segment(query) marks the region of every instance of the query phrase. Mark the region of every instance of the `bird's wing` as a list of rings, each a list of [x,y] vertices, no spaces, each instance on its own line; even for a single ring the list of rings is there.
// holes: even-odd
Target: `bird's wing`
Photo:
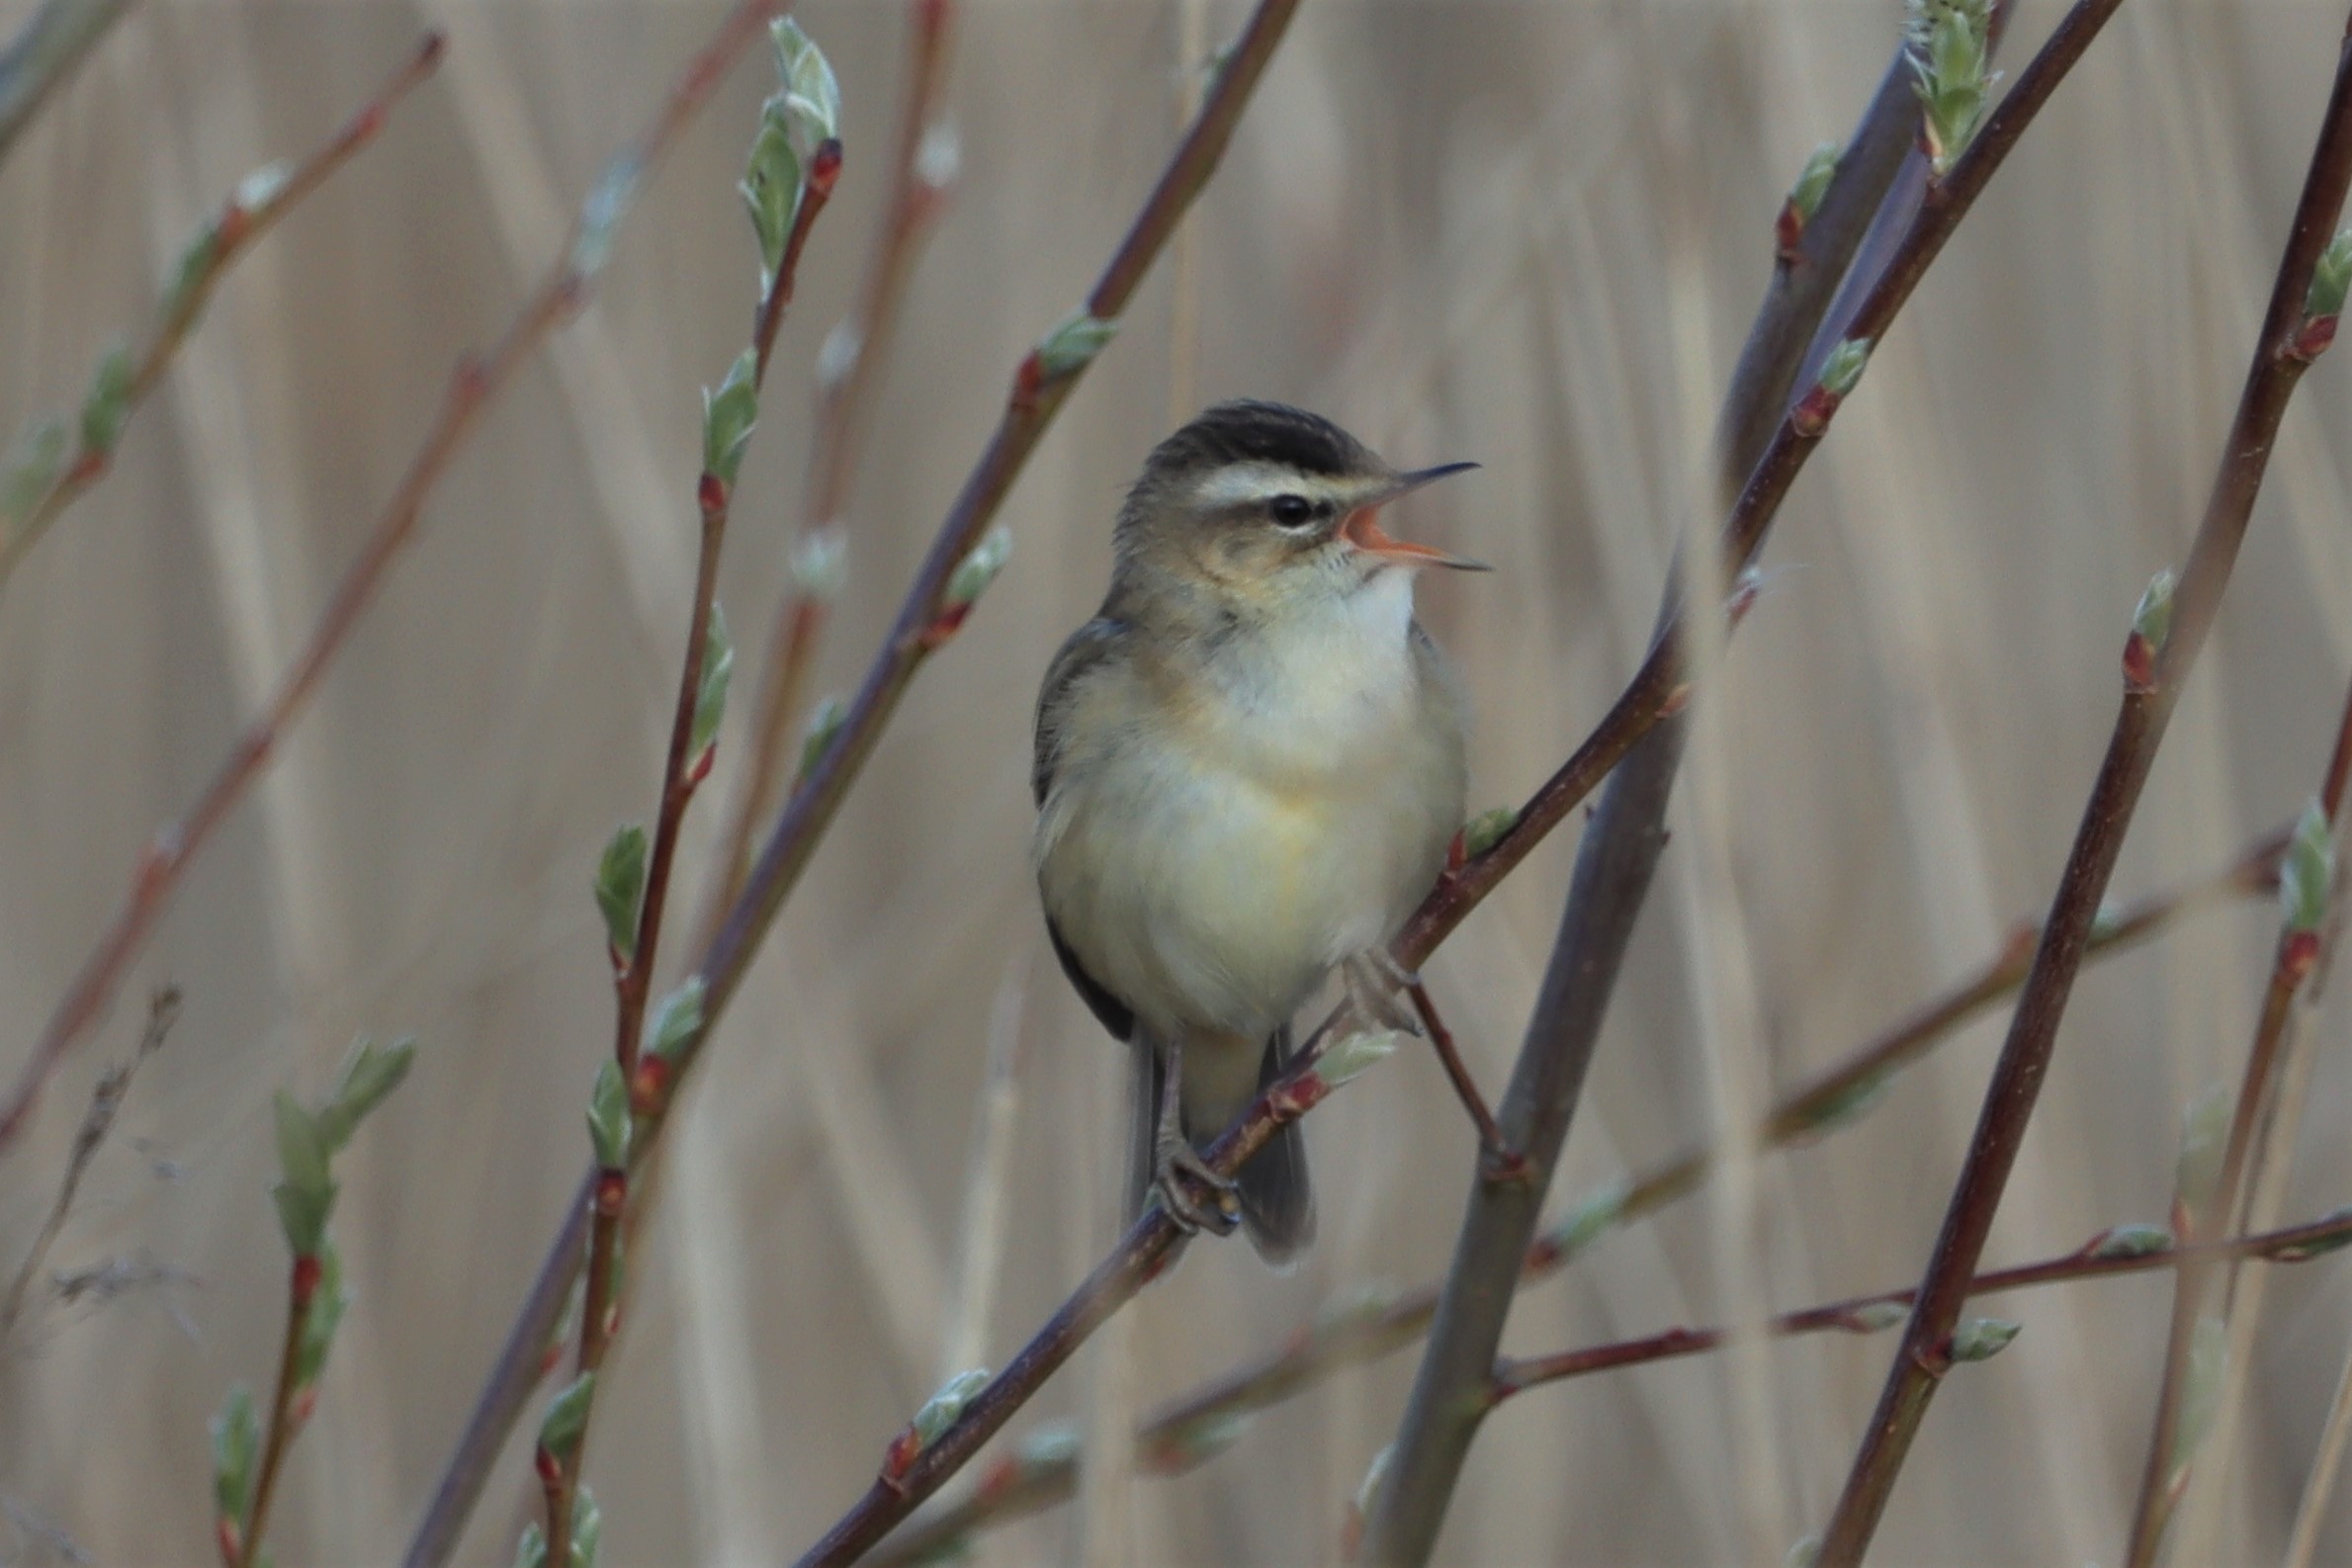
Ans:
[[[1131,630],[1125,622],[1099,616],[1075,632],[1061,648],[1047,672],[1040,689],[1035,724],[1032,780],[1034,802],[1042,808],[1050,794],[1063,752],[1064,729],[1076,697],[1089,676],[1121,653]]]
[[[1036,716],[1032,778],[1033,794],[1040,809],[1047,803],[1064,753],[1064,730],[1077,695],[1089,676],[1120,653],[1130,628],[1115,619],[1100,617],[1081,628],[1060,649],[1042,683]],[[1071,983],[1107,1030],[1117,1039],[1130,1039],[1134,1021],[1132,1009],[1087,972],[1078,955],[1049,915],[1046,922],[1054,951]]]

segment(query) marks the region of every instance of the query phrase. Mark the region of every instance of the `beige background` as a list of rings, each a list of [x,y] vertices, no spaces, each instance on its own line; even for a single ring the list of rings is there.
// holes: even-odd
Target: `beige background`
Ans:
[[[1029,705],[1060,636],[1092,607],[1119,486],[1169,422],[1172,401],[1267,394],[1328,411],[1402,464],[1473,457],[1482,473],[1431,493],[1412,520],[1502,569],[1430,585],[1427,614],[1481,710],[1473,793],[1482,804],[1529,789],[1598,714],[1640,651],[1672,530],[1691,516],[1713,402],[1769,266],[1769,219],[1808,149],[1844,134],[1885,61],[1893,7],[1864,2],[1348,4],[1313,0],[1251,110],[1199,219],[1197,387],[1171,387],[1171,269],[1138,305],[1007,507],[1019,543],[1004,578],[920,679],[766,949],[709,1060],[600,1412],[591,1472],[609,1562],[771,1562],[794,1552],[862,1489],[883,1445],[952,1359],[1001,1363],[1100,1249],[1120,1061],[1045,956],[1024,862]],[[283,1562],[383,1563],[395,1555],[584,1155],[584,1096],[610,999],[587,878],[611,824],[649,810],[691,562],[696,392],[741,342],[752,254],[731,188],[767,80],[756,57],[733,77],[632,218],[598,305],[530,371],[434,498],[426,526],[265,784],[189,878],[102,1035],[56,1088],[34,1138],[0,1167],[0,1260],[11,1267],[45,1208],[89,1082],[133,1039],[145,988],[178,980],[188,1007],[167,1052],[140,1077],[52,1266],[118,1258],[186,1273],[97,1308],[44,1303],[0,1358],[0,1497],[106,1563],[201,1562],[210,1554],[204,1421],[234,1379],[262,1381],[274,1354],[283,1256],[266,1191],[270,1093],[315,1091],[357,1031],[424,1041],[413,1080],[355,1142],[336,1220],[356,1296],[272,1531]],[[1699,713],[1675,836],[1571,1140],[1559,1200],[1793,1082],[1989,953],[2048,896],[2103,741],[2133,600],[2195,523],[2343,28],[2339,7],[2133,0],[1960,230],[1785,510],[1767,591]],[[201,213],[263,158],[311,147],[433,22],[452,53],[374,148],[240,266],[163,391],[129,432],[122,471],[61,523],[0,598],[0,1065],[11,1069],[115,904],[155,823],[179,812],[253,708],[394,481],[456,359],[489,337],[549,257],[597,162],[639,124],[718,12],[709,4],[155,1],[131,16],[0,171],[0,428],[71,401]],[[1011,365],[1082,295],[1173,136],[1179,12],[1167,3],[979,0],[964,9],[950,95],[965,178],[919,270],[854,505],[849,585],[822,684],[845,689],[992,420]],[[1825,1516],[1893,1340],[1815,1341],[1591,1379],[1517,1401],[1475,1449],[1440,1555],[1450,1563],[1770,1562]],[[1998,1022],[1899,1082],[1867,1122],[1611,1242],[1512,1323],[1524,1352],[1901,1282],[1917,1272],[1973,1116]],[[2351,366],[2323,361],[2291,415],[2219,634],[2182,708],[2117,878],[2120,894],[2218,864],[2315,787],[2352,648],[2343,442]],[[2015,1347],[1951,1380],[1901,1486],[1875,1559],[1890,1563],[2114,1562],[2136,1481],[2166,1297],[2157,1277],[2014,1296]],[[1449,1253],[1473,1147],[1425,1055],[1403,1053],[1312,1125],[1324,1238],[1288,1278],[1206,1245],[1023,1419],[1156,1399],[1276,1345],[1324,1302],[1378,1279],[1411,1281]],[[2085,977],[1993,1245],[1995,1261],[2058,1251],[2167,1205],[2180,1104],[2205,1083],[2235,1079],[2274,919],[2265,905],[2203,918]],[[1226,1455],[1176,1484],[1103,1485],[1085,1508],[1001,1532],[982,1561],[1291,1562],[1328,1559],[1350,1495],[1401,1406],[1410,1355],[1263,1417]],[[877,213],[902,73],[903,8],[815,3],[803,14],[832,55],[846,100],[849,164],[811,254],[747,475],[723,582],[747,690],[797,526],[814,353],[850,299]],[[2345,1265],[2273,1274],[2233,1467],[2182,1560],[2275,1561],[2346,1339]],[[1540,852],[1432,965],[1431,977],[1486,1083],[1499,1088],[1559,902],[1570,843]],[[962,1313],[968,1166],[993,1019],[1018,1046],[998,1286]],[[2318,1047],[2290,1214],[2348,1199],[2342,1007]],[[518,1449],[468,1537],[467,1560],[504,1561],[521,1497]],[[2015,63],[2056,15],[2029,3],[2013,33]],[[740,703],[717,782],[739,780]]]

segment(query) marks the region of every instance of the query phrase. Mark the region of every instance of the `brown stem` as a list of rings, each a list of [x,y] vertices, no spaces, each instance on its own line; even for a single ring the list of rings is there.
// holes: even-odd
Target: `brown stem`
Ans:
[[[310,1303],[321,1275],[318,1259],[296,1257],[290,1264],[287,1319],[268,1427],[247,1518],[243,1522],[233,1568],[250,1568],[257,1558],[285,1452],[291,1443],[296,1426],[293,1413],[302,1341]]]
[[[1180,1450],[1188,1437],[1224,1419],[1276,1404],[1312,1386],[1333,1370],[1377,1359],[1418,1341],[1436,1313],[1440,1286],[1429,1281],[1393,1297],[1328,1313],[1271,1352],[1165,1406],[1137,1429],[1138,1451]],[[2025,977],[2036,931],[2029,920],[1978,971],[1841,1058],[1780,1100],[1760,1123],[1756,1139],[1768,1149],[1805,1142],[1825,1134],[1851,1106],[2017,989]],[[1697,1190],[1710,1172],[1716,1152],[1704,1146],[1662,1163],[1573,1210],[1529,1245],[1516,1283],[1520,1288],[1552,1277],[1603,1235],[1654,1213]],[[968,1497],[902,1532],[872,1560],[902,1567],[929,1560],[974,1528],[1066,1499],[1073,1490],[1079,1460],[1069,1455],[1029,1461],[1015,1455],[991,1468]],[[2099,924],[2090,952],[2098,957],[2132,948],[2201,909],[2267,891],[2286,835],[2285,828],[2258,839],[2225,867],[2115,911]],[[1607,1223],[1591,1224],[1585,1216],[1605,1212]]]
[[[863,441],[916,260],[946,195],[922,167],[923,142],[940,128],[955,0],[911,0],[909,72],[891,173],[891,188],[856,308],[837,328],[855,348],[844,374],[820,386],[809,466],[802,537],[817,537],[842,525]],[[826,618],[828,595],[795,582],[781,598],[768,638],[744,778],[725,826],[697,946],[705,947],[740,888],[753,831],[772,810],[792,753],[790,720],[799,711]]]
[[[2301,932],[2291,918],[2283,920],[2238,1091],[2216,1189],[2202,1203],[2178,1205],[2187,1229],[2184,1240],[2197,1241],[2225,1232],[2236,1224],[2248,1167],[2257,1145],[2263,1110],[2269,1102],[2281,1045],[2296,1002],[2316,971],[2325,932]],[[2186,1375],[2197,1324],[2205,1309],[2216,1269],[2184,1265],[2176,1274],[2163,1372],[2131,1531],[2128,1561],[2132,1568],[2151,1565],[2194,1456],[2178,1453]],[[2331,759],[2318,799],[2322,817],[2333,825],[2343,808],[2348,758],[2352,758],[2352,689],[2348,689],[2340,715]],[[2228,1319],[2235,1267],[2222,1267],[2222,1322]]]
[[[119,983],[163,912],[186,869],[267,766],[282,736],[304,709],[422,519],[424,504],[496,396],[508,386],[545,337],[578,311],[591,292],[606,233],[600,230],[590,256],[578,254],[583,229],[577,222],[564,252],[485,355],[460,365],[430,431],[314,624],[310,636],[262,714],[249,723],[186,816],[158,830],[136,867],[126,902],[54,1011],[0,1108],[0,1155],[15,1147],[45,1081],[73,1044],[101,1017]],[[781,0],[740,0],[668,95],[649,130],[608,164],[598,195],[601,221],[617,224],[628,202],[717,86],[725,67],[781,6]]]
[[[293,170],[266,199],[248,208],[233,196],[210,225],[211,241],[200,266],[190,275],[175,281],[132,363],[125,398],[126,420],[152,392],[231,265],[286,215],[379,135],[392,108],[435,71],[445,46],[442,34],[429,32],[399,72],[349,119],[335,136]],[[113,465],[113,449],[97,450],[82,441],[15,530],[0,539],[0,592],[19,564],[55,519],[107,475]]]
[[[1865,1552],[1939,1381],[1933,1349],[1948,1337],[1981,1253],[2048,1065],[2054,1038],[2103,894],[2174,704],[2213,624],[2264,474],[2280,419],[2308,359],[2296,349],[2313,264],[2330,238],[2352,172],[2352,41],[2340,51],[2338,72],[2208,506],[2175,593],[2170,632],[2143,681],[2129,682],[2103,762],[2070,854],[1900,1349],[1824,1536],[1822,1568],[1854,1568]]]
[[[1479,1135],[1480,1145],[1494,1178],[1509,1178],[1521,1164],[1505,1144],[1492,1114],[1423,982],[1415,977],[1406,988],[1437,1057],[1459,1100]]]

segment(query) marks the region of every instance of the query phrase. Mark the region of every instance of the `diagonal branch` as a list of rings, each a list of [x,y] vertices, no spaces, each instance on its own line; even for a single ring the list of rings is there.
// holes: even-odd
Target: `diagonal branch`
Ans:
[[[1901,1345],[1823,1539],[1823,1568],[1852,1568],[1861,1561],[1949,1359],[1946,1349],[1969,1277],[1976,1267],[2049,1062],[2058,1026],[2109,878],[2174,706],[2217,615],[2290,394],[2326,335],[2305,312],[2315,266],[2329,241],[2352,175],[2352,39],[2340,48],[2337,75],[2207,509],[2171,601],[2169,629],[2143,623],[2127,646],[2127,689],[2038,950]]]
[[[75,71],[84,57],[127,11],[131,0],[45,0],[0,53],[0,162],[4,162],[20,135],[51,92]]]

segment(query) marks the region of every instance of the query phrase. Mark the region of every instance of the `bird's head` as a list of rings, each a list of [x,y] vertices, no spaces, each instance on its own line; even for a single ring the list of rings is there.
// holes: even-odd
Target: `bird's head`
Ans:
[[[1477,466],[1468,462],[1399,473],[1331,420],[1275,402],[1241,400],[1215,404],[1162,442],[1150,456],[1119,516],[1115,546],[1123,573],[1209,594],[1228,604],[1265,609],[1305,600],[1351,596],[1384,574],[1434,566],[1484,571],[1484,564],[1389,536],[1377,520],[1381,508],[1416,488]]]

